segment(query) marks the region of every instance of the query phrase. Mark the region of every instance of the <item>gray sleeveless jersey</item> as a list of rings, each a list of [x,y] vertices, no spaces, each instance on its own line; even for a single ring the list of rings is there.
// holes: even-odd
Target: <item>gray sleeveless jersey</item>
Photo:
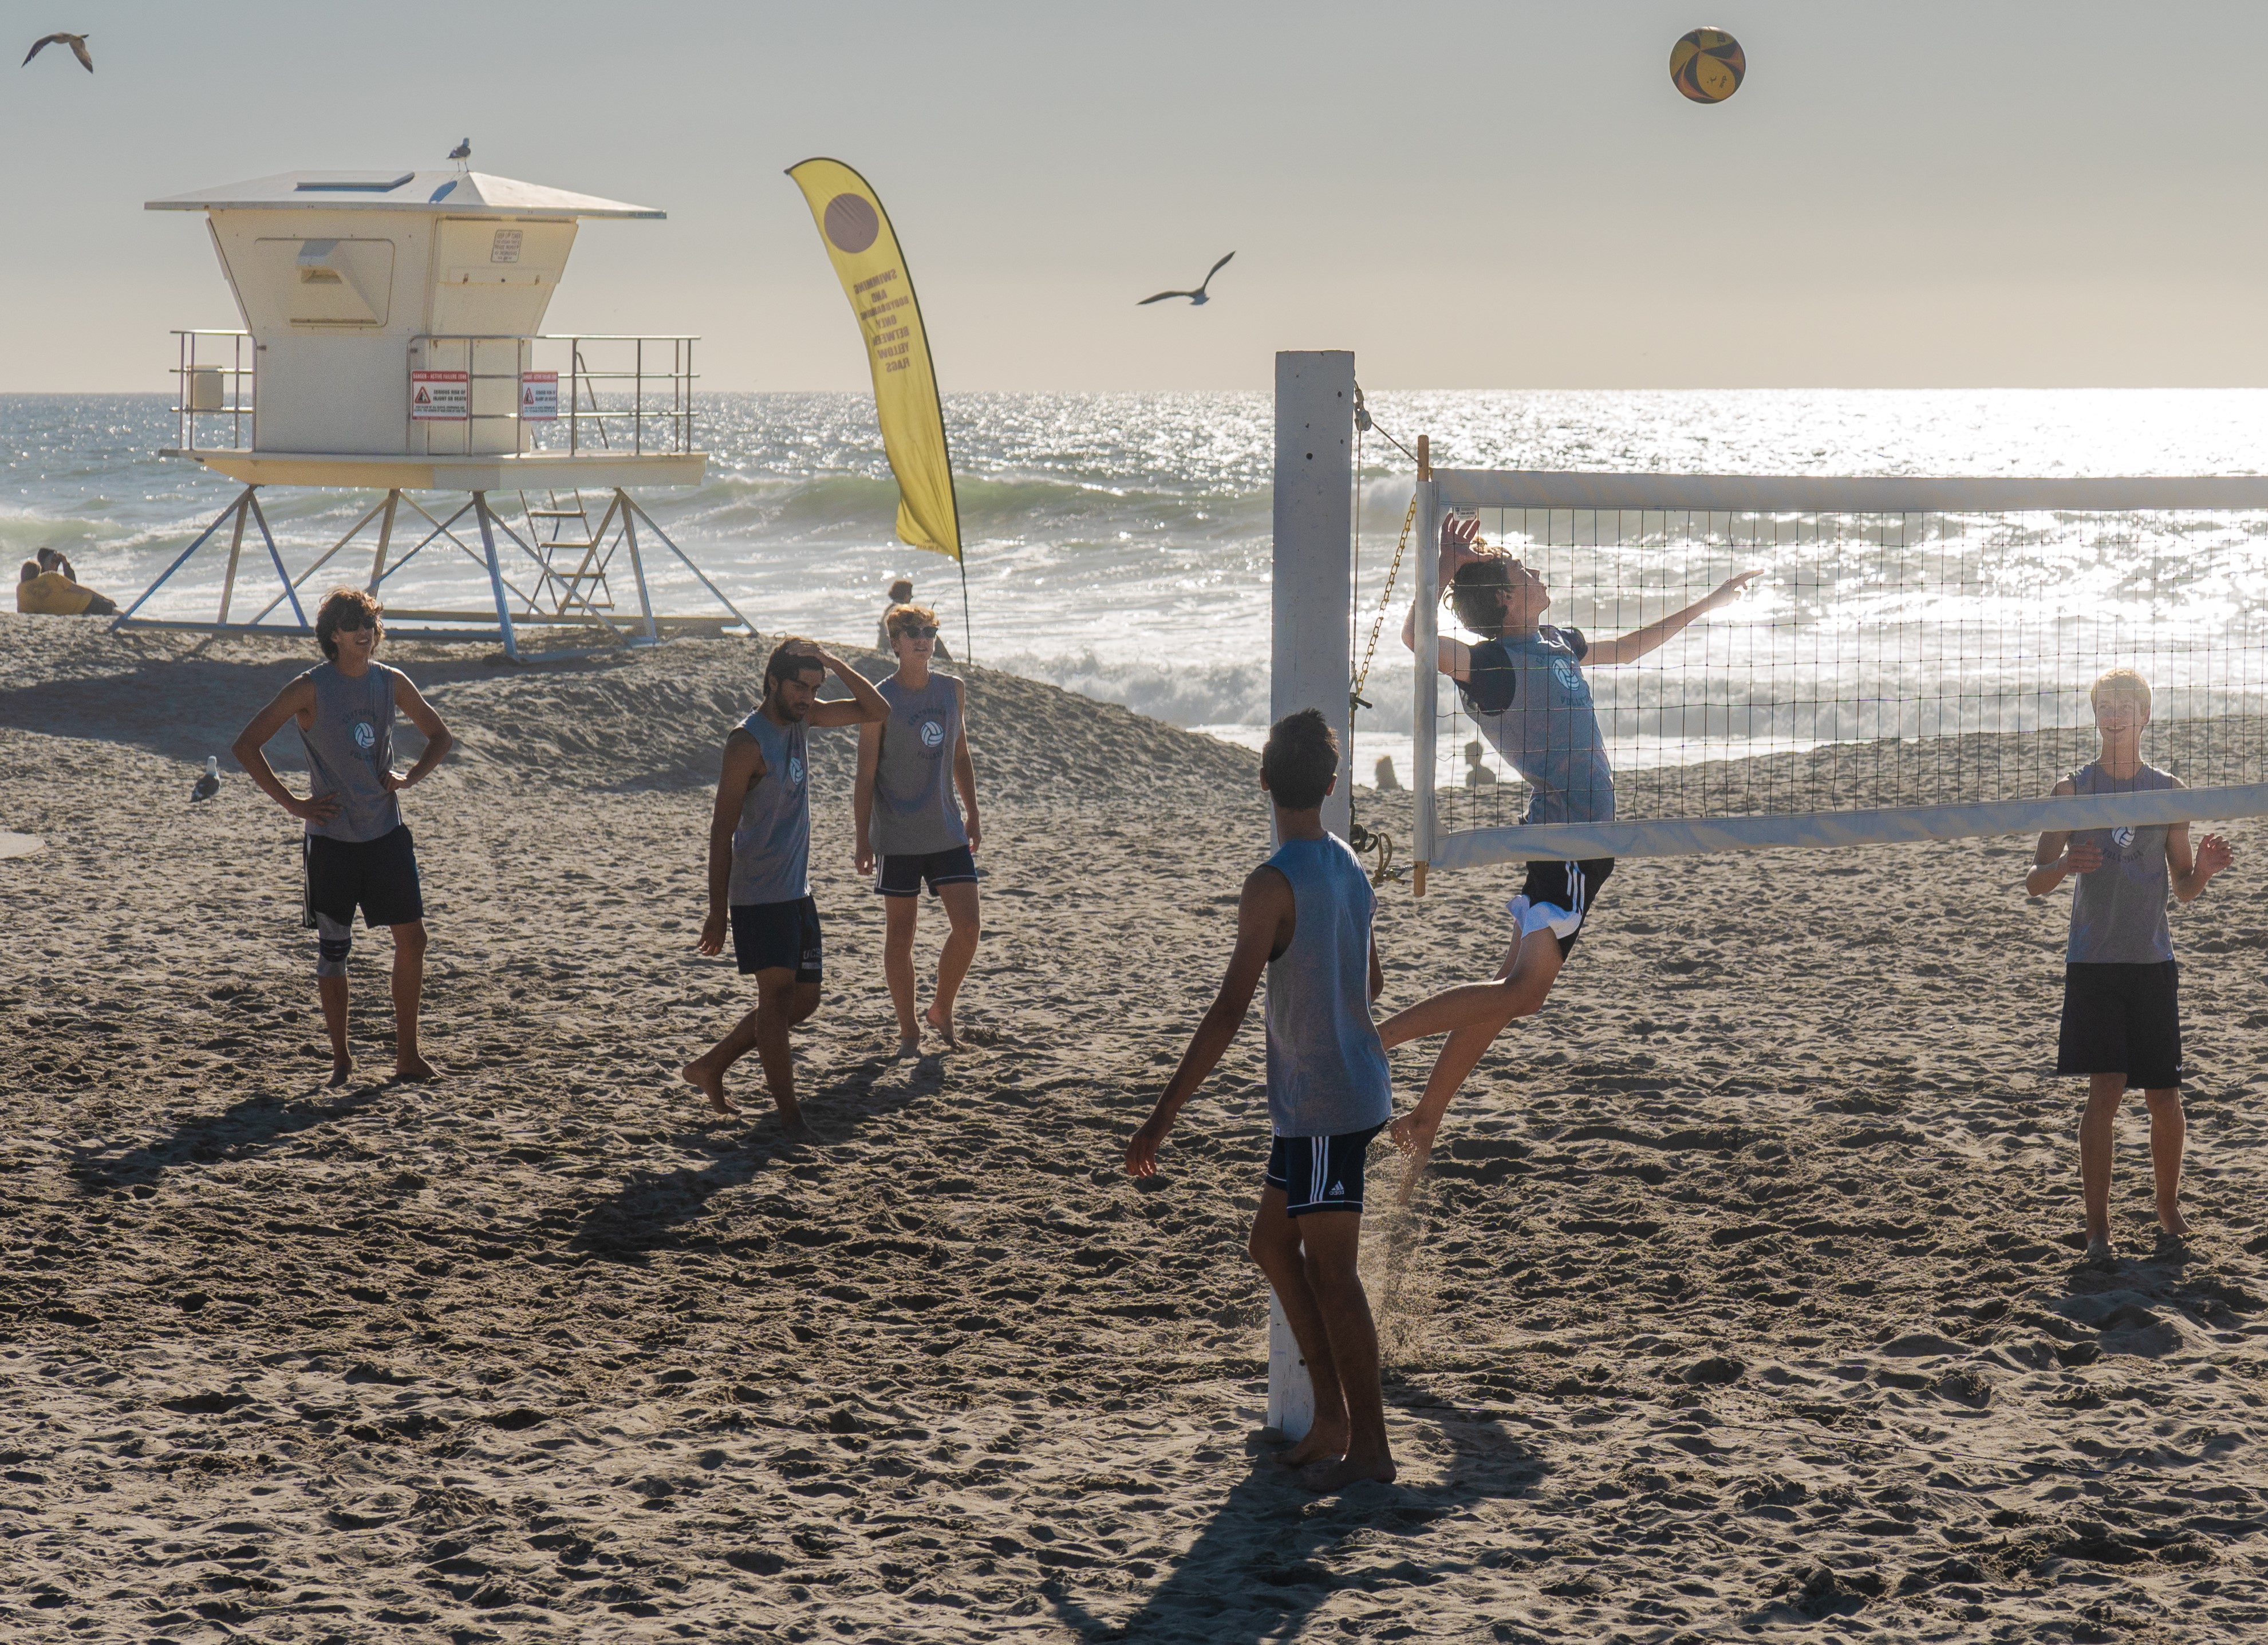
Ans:
[[[870,842],[877,854],[926,854],[968,845],[968,836],[952,781],[953,763],[962,734],[958,682],[932,671],[926,684],[918,690],[906,687],[894,675],[878,682],[877,690],[891,707],[891,716],[882,727],[871,813]]]
[[[1528,824],[1612,821],[1616,815],[1613,781],[1589,687],[1580,665],[1589,646],[1579,631],[1543,627],[1527,636],[1500,638],[1470,647],[1469,678],[1458,687],[1478,730],[1531,786],[1531,800],[1522,821]]]
[[[1294,934],[1285,952],[1268,964],[1266,1013],[1267,1093],[1271,1126],[1277,1136],[1304,1137],[1341,1134],[1385,1124],[1393,1113],[1387,1059],[1369,1008],[1368,972],[1374,895],[1359,859],[1337,836],[1321,838],[1286,840],[1268,860],[1291,884],[1297,914]]]
[[[2174,958],[2167,915],[2169,874],[2166,848],[2169,826],[2153,825],[2077,830],[2072,844],[2092,844],[2102,850],[2103,867],[2076,876],[2067,950],[2068,963],[2145,964],[2163,963]],[[2178,786],[2172,775],[2143,764],[2131,778],[2110,778],[2095,761],[2070,775],[2078,794],[2145,792]]]
[[[339,810],[328,822],[306,822],[306,833],[350,843],[379,839],[402,824],[397,795],[385,787],[381,778],[391,771],[395,670],[374,661],[360,677],[350,676],[328,660],[302,675],[314,689],[312,723],[300,730],[311,778],[311,797],[328,794],[339,800]]]
[[[809,815],[805,725],[778,726],[759,708],[746,718],[740,727],[755,739],[766,770],[744,795],[740,822],[734,832],[728,900],[733,907],[792,901],[810,895],[808,871]]]

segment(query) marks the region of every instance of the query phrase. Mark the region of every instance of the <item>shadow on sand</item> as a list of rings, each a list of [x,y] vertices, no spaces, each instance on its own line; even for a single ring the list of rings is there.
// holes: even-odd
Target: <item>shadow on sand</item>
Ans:
[[[1312,1497],[1272,1457],[1275,1442],[1255,1434],[1246,1443],[1251,1470],[1230,1491],[1197,1540],[1162,1584],[1121,1621],[1108,1620],[1082,1604],[1067,1577],[1052,1577],[1042,1590],[1061,1622],[1089,1641],[1204,1641],[1206,1645],[1240,1645],[1299,1637],[1312,1613],[1334,1592],[1350,1590],[1375,1594],[1425,1587],[1474,1568],[1472,1560],[1429,1560],[1421,1540],[1430,1524],[1484,1501],[1523,1495],[1544,1472],[1536,1457],[1493,1420],[1445,1413],[1440,1402],[1421,1389],[1404,1384],[1388,1388],[1388,1405],[1435,1420],[1454,1451],[1447,1479],[1438,1485],[1357,1486],[1334,1498]],[[1361,1551],[1383,1558],[1353,1568],[1335,1568],[1324,1557],[1359,1532],[1371,1532]],[[1386,1538],[1402,1540],[1405,1549],[1380,1545]]]
[[[715,1116],[697,1131],[683,1132],[673,1140],[681,1147],[710,1153],[712,1163],[699,1169],[632,1172],[615,1192],[585,1211],[568,1248],[613,1261],[642,1262],[646,1253],[693,1243],[684,1227],[701,1219],[710,1200],[724,1191],[745,1185],[776,1163],[806,1160],[914,1100],[933,1095],[943,1088],[943,1068],[935,1058],[921,1059],[907,1082],[877,1092],[875,1078],[896,1064],[888,1056],[870,1057],[803,1096],[803,1107],[817,1139],[803,1143],[782,1135],[751,1055],[740,1066],[747,1072],[734,1085],[740,1116]],[[698,1109],[703,1099],[690,1086],[678,1085],[681,1099],[688,1110]]]
[[[154,1186],[169,1169],[245,1157],[303,1131],[352,1115],[387,1094],[387,1084],[374,1081],[341,1095],[298,1099],[265,1095],[247,1099],[217,1114],[182,1121],[169,1136],[116,1155],[86,1154],[74,1160],[70,1169],[73,1178],[88,1191],[124,1191]]]

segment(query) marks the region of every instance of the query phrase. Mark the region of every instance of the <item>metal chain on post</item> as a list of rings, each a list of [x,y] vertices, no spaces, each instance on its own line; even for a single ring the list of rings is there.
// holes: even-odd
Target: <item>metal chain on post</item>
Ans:
[[[1415,491],[1405,517],[1360,665],[1354,670],[1350,687],[1350,727],[1357,712],[1372,705],[1363,695],[1374,660],[1376,650],[1416,517],[1417,503]],[[1389,834],[1366,830],[1353,819],[1352,790],[1350,786],[1350,845],[1359,852],[1375,850],[1377,860],[1370,876],[1373,887],[1400,882],[1406,871],[1391,866],[1395,847]],[[1357,597],[1359,602],[1359,557],[1362,434],[1374,426],[1359,384],[1354,396],[1358,452],[1356,470]],[[1409,456],[1408,449],[1381,427],[1377,432]],[[1348,780],[1353,784],[1351,753]]]

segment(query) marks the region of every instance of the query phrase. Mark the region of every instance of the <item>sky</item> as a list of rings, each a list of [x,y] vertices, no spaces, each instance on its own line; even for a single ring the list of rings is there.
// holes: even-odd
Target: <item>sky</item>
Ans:
[[[1880,4],[1296,0],[809,4],[393,0],[384,7],[206,0],[46,0],[7,8],[26,46],[51,26],[88,33],[94,76],[53,47],[24,69],[0,62],[7,231],[0,239],[0,393],[163,389],[173,328],[239,323],[197,218],[141,210],[146,199],[291,169],[429,166],[469,136],[479,170],[664,208],[666,222],[586,223],[547,328],[700,334],[706,388],[858,390],[867,381],[858,335],[786,166],[823,153],[859,168],[889,209],[919,291],[945,391],[1267,389],[1277,349],[1352,348],[1365,384],[1380,388],[2238,386],[2268,383],[2261,190],[2268,9],[2253,0],[2109,5],[2080,0]],[[1667,75],[1672,42],[1704,22],[1733,30],[1748,53],[1748,81],[1722,106],[1688,104]],[[1206,307],[1135,299],[1195,281],[1232,249]]]

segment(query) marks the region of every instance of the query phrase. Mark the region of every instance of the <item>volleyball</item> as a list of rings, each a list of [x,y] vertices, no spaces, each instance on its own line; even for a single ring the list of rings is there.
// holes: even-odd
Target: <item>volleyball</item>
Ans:
[[[1669,65],[1671,78],[1677,90],[1690,100],[1713,105],[1729,99],[1741,85],[1745,74],[1745,55],[1737,40],[1722,29],[1705,27],[1694,30],[1681,37],[1673,47]]]

